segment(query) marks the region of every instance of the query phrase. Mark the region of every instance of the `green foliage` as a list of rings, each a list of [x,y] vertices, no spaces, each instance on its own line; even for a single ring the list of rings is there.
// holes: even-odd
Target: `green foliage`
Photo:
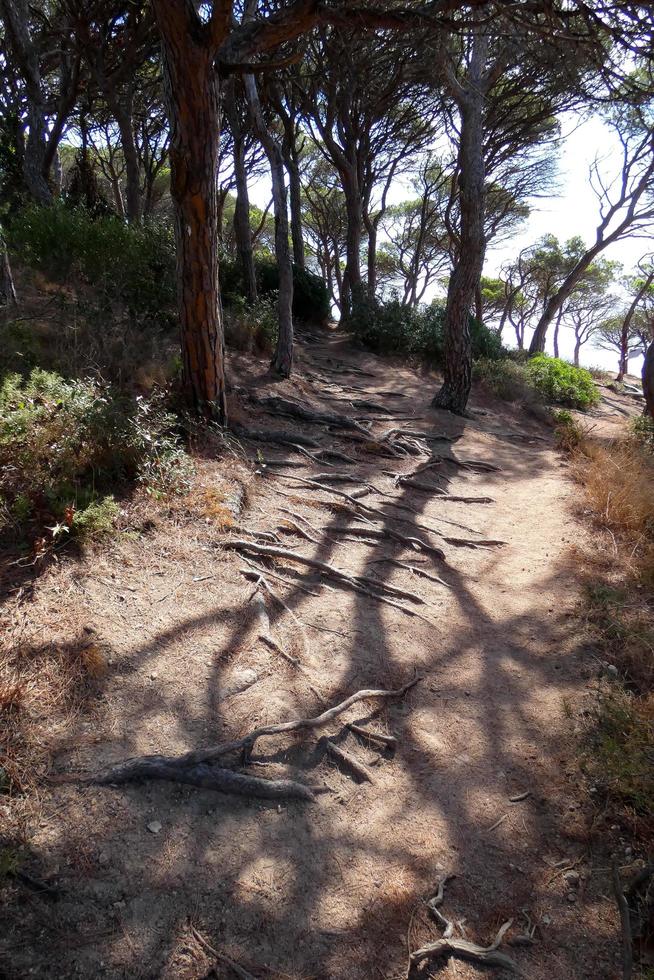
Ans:
[[[8,228],[8,245],[23,261],[58,281],[70,281],[75,275],[94,287],[99,301],[104,299],[106,305],[118,302],[124,303],[134,315],[157,318],[172,310],[175,299],[175,252],[172,230],[164,223],[150,222],[140,225],[129,225],[116,216],[94,217],[82,207],[72,207],[59,200],[49,208],[30,204],[13,217]]]
[[[293,299],[293,316],[305,323],[326,324],[332,314],[328,289],[323,279],[310,271],[293,265],[294,294]],[[232,305],[241,306],[246,292],[239,262],[226,258],[220,262],[219,271],[224,306],[228,310]],[[277,265],[274,259],[257,255],[255,262],[258,289],[262,299],[268,299],[277,293],[279,285],[279,277]]]
[[[437,366],[443,363],[444,347],[445,310],[442,305],[434,303],[429,306],[410,307],[403,304],[395,297],[386,302],[359,302],[347,321],[346,327],[360,343],[372,350],[382,353],[394,353],[423,360],[432,365]],[[501,342],[494,333],[471,317],[470,324],[473,358],[486,358],[491,360],[504,356]]]
[[[116,395],[108,386],[89,380],[68,381],[55,374],[36,369],[26,378],[16,375],[7,376],[0,387],[0,501],[4,535],[22,537],[39,535],[47,544],[72,536],[86,539],[110,532],[120,511],[110,491],[137,481],[154,493],[179,491],[187,487],[192,467],[175,433],[175,418],[166,410],[163,394],[134,399]]]
[[[599,393],[590,373],[584,369],[575,367],[557,358],[550,357],[544,354],[539,354],[527,361],[527,371],[534,386],[547,402],[585,410],[599,402]]]
[[[646,451],[654,454],[654,420],[649,416],[638,416],[632,420],[631,426],[634,437],[637,443]]]
[[[592,740],[592,750],[586,760],[586,769],[599,791],[611,802],[626,805],[638,815],[649,820],[654,810],[654,768],[651,763],[654,750],[654,722],[651,703],[640,704],[627,694],[616,690],[602,697],[598,703]]]
[[[473,377],[480,382],[498,397],[508,402],[525,404],[540,400],[531,381],[526,365],[518,360],[510,357],[497,360],[481,359],[473,365]]]
[[[571,453],[580,447],[585,437],[584,431],[575,417],[566,408],[553,412],[553,420],[555,424],[554,432],[558,448],[565,452]]]

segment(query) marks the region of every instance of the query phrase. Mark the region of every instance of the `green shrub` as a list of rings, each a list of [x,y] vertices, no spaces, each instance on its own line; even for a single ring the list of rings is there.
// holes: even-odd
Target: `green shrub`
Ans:
[[[590,373],[584,369],[575,367],[562,360],[542,354],[538,354],[527,362],[527,369],[534,386],[548,403],[559,404],[572,408],[586,410],[599,402],[599,393]]]
[[[57,281],[69,281],[76,275],[95,288],[97,301],[104,299],[106,303],[122,302],[136,316],[159,318],[172,310],[175,300],[175,253],[172,229],[160,222],[147,222],[141,225],[129,225],[116,216],[95,217],[82,207],[72,207],[59,200],[49,208],[31,204],[13,216],[7,230],[9,247],[27,264],[42,271]]]
[[[633,435],[637,443],[646,451],[650,453],[654,453],[654,420],[649,416],[638,416],[632,420],[631,425]]]
[[[473,377],[480,382],[498,397],[509,402],[526,404],[541,401],[532,383],[526,365],[513,358],[508,357],[498,360],[481,359],[473,365]]]
[[[186,488],[190,474],[190,463],[175,432],[175,417],[166,411],[163,394],[134,399],[117,395],[107,386],[91,380],[71,381],[36,368],[26,379],[18,375],[7,376],[0,387],[0,500],[3,522],[2,533],[19,538],[38,535],[51,542],[63,536],[90,537],[109,532],[119,512],[112,494],[115,488],[128,488],[135,480],[157,494]]]
[[[413,308],[403,305],[396,296],[386,302],[366,300],[358,304],[348,318],[346,326],[358,341],[370,349],[382,353],[395,353],[420,359],[434,366],[443,364],[444,344],[445,308],[439,303]],[[495,359],[505,355],[498,336],[471,316],[469,326],[471,335],[473,359],[483,358]]]
[[[299,321],[323,325],[327,323],[331,315],[331,304],[328,289],[323,279],[310,271],[293,265],[294,294],[293,299],[293,314]],[[219,273],[224,306],[228,309],[235,305],[242,305],[245,295],[245,286],[239,263],[234,259],[226,258],[220,261]],[[277,294],[279,284],[279,277],[277,265],[274,259],[257,255],[255,262],[257,284],[261,300],[269,299]]]
[[[583,443],[585,436],[584,430],[575,417],[567,409],[561,409],[553,413],[553,420],[555,425],[554,432],[558,448],[565,452],[571,453],[578,449]]]

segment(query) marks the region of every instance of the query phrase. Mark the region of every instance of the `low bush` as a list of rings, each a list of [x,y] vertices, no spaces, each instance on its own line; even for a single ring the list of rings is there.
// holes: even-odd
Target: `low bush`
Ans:
[[[560,359],[540,354],[527,361],[527,369],[533,385],[548,403],[563,405],[567,407],[586,410],[599,402],[599,392],[590,373],[584,369],[575,367]]]
[[[13,216],[7,230],[8,245],[27,265],[41,270],[54,280],[70,282],[77,277],[94,287],[95,300],[103,305],[122,302],[133,315],[161,319],[173,311],[175,299],[175,253],[172,229],[162,222],[148,222],[141,225],[129,225],[116,216],[95,217],[82,207],[72,207],[63,202],[57,202],[48,208],[31,204]]]
[[[634,439],[638,445],[648,453],[654,454],[654,420],[649,416],[638,416],[632,420],[631,426]]]
[[[365,301],[358,303],[345,324],[347,328],[358,341],[375,352],[400,354],[422,360],[435,367],[443,364],[445,311],[441,304],[434,303],[429,306],[407,307],[395,297],[388,301]],[[474,359],[484,358],[494,360],[505,355],[497,335],[471,316],[469,325]]]
[[[599,402],[599,392],[589,372],[547,355],[538,355],[528,360],[520,351],[507,356],[505,352],[499,359],[482,358],[475,366],[473,375],[501,399],[529,406],[544,404],[563,405],[570,408],[584,410]]]
[[[473,377],[480,382],[494,394],[503,400],[514,403],[528,404],[534,401],[542,401],[533,385],[526,364],[509,357],[498,360],[481,359],[473,365]]]
[[[112,493],[137,481],[153,494],[183,490],[188,484],[192,466],[176,434],[176,418],[166,410],[163,394],[134,399],[116,394],[107,386],[91,380],[71,381],[36,368],[26,379],[18,375],[7,376],[0,387],[0,528],[3,537],[34,542],[38,552],[45,552],[58,539],[73,537],[88,539],[111,531],[120,512]]]

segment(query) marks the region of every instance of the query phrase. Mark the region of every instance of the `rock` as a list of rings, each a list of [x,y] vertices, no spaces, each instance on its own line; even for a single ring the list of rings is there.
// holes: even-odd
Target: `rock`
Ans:
[[[98,863],[102,866],[109,864],[110,860],[110,856],[108,852],[104,851],[99,854],[98,859]]]
[[[548,915],[543,915],[541,921],[543,925],[547,926],[551,925],[552,921],[551,917]]]
[[[148,831],[154,834],[158,834],[162,828],[162,824],[158,821],[153,821],[149,823],[148,822],[147,827]]]
[[[152,680],[156,680],[158,676],[159,675],[155,672],[152,672],[150,675],[150,679]]]
[[[577,901],[577,897],[575,893],[573,892],[569,892],[566,897],[567,897],[567,901],[572,904],[576,902]]]
[[[256,683],[259,678],[257,672],[252,669],[246,669],[233,673],[227,678],[219,699],[224,700],[242,692]]]
[[[563,876],[564,881],[570,886],[575,888],[579,886],[580,881],[580,877],[579,873],[573,870],[568,870],[570,871],[565,872]]]

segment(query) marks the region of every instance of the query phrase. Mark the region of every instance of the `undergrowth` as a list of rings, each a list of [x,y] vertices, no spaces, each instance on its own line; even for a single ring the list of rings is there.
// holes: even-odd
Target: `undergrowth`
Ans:
[[[177,420],[167,409],[163,392],[131,398],[95,380],[67,380],[54,373],[34,369],[27,378],[9,374],[0,385],[0,535],[4,542],[28,542],[38,557],[66,539],[85,541],[113,532],[120,510],[114,494],[126,494],[136,483],[152,494],[174,493],[187,488],[193,467],[177,435]]]
[[[601,660],[617,673],[615,680],[602,684],[588,736],[585,766],[589,777],[597,789],[611,819],[618,820],[649,848],[652,843],[654,803],[654,492],[654,459],[648,446],[651,424],[638,420],[624,436],[608,444],[579,431],[568,447],[573,474],[583,488],[585,511],[594,525],[594,536],[580,553],[585,573],[584,615]]]
[[[493,360],[483,359],[475,363],[474,376],[499,398],[528,407],[538,404],[559,405],[584,411],[598,403],[599,392],[590,373],[584,369],[575,367],[560,359],[541,354],[524,361],[516,355]]]

